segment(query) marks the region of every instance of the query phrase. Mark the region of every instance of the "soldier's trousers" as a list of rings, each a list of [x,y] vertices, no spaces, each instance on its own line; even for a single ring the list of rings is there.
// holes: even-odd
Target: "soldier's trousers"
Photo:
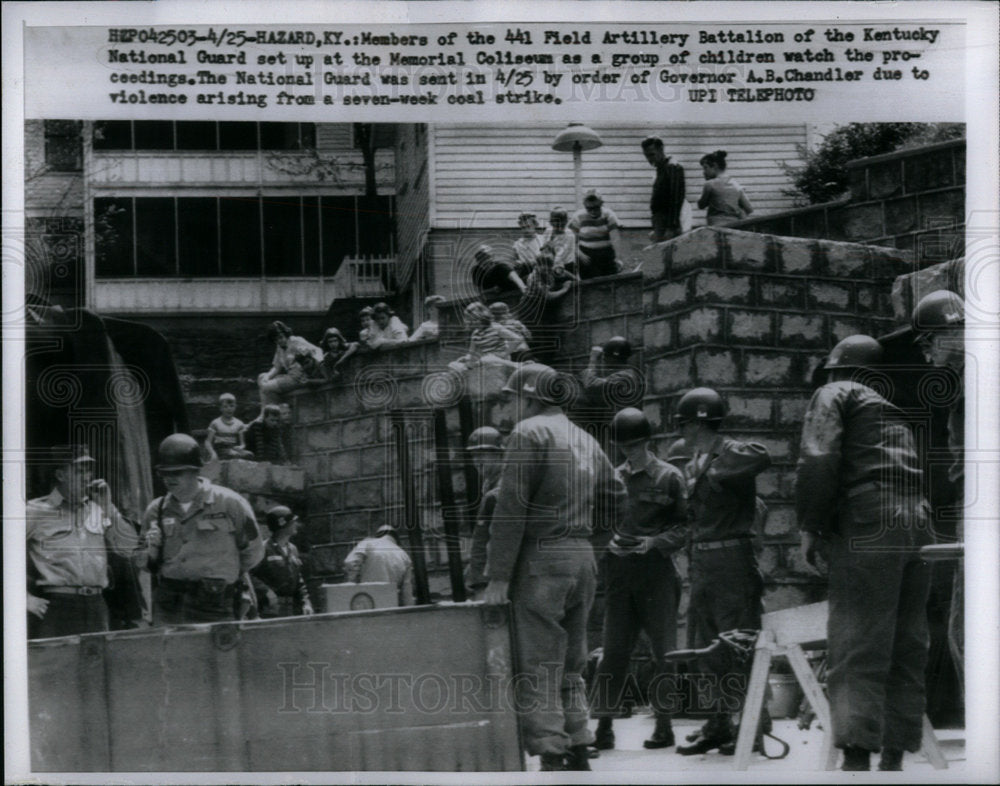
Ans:
[[[620,711],[632,653],[640,631],[644,630],[649,638],[657,671],[651,689],[650,701],[658,714],[668,714],[680,708],[675,705],[676,692],[669,678],[674,669],[662,660],[665,653],[677,649],[677,610],[679,599],[680,582],[670,557],[655,549],[645,554],[618,556],[608,553],[603,561],[605,596],[605,610],[603,636],[603,655],[596,672],[592,703],[594,717],[616,717]]]
[[[919,560],[917,549],[930,538],[926,511],[919,505],[889,506],[884,516],[876,508],[872,521],[858,521],[872,515],[855,503],[854,519],[849,509],[841,518],[841,533],[829,538],[828,685],[835,745],[876,751],[882,748],[916,751],[920,748],[925,700],[925,673],[930,639],[926,608],[930,584],[930,567]],[[857,541],[858,532],[872,532],[872,525],[885,530],[881,537]]]
[[[588,710],[582,673],[587,661],[586,625],[595,592],[596,568],[592,549],[587,539],[567,539],[544,544],[524,544],[511,582],[510,595],[513,607],[518,661],[515,686],[515,706],[521,717],[525,743],[529,754],[564,753],[571,746],[590,744],[594,738],[587,726]]]

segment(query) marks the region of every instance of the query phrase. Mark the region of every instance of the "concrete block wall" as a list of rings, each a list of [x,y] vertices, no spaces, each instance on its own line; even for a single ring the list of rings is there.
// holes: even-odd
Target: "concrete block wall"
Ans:
[[[862,243],[914,251],[914,259],[920,266],[937,264],[958,256],[964,246],[965,204],[965,139],[959,139],[857,160],[848,164],[850,196],[838,201],[748,219],[735,225],[738,229],[782,236],[821,238]]]
[[[662,258],[643,266],[644,359],[647,384],[645,407],[661,445],[660,455],[674,437],[671,424],[676,403],[682,393],[694,386],[714,387],[726,398],[730,410],[722,431],[764,443],[770,451],[774,465],[758,478],[758,493],[768,504],[764,549],[759,559],[767,581],[766,606],[770,610],[817,600],[823,588],[801,562],[793,507],[794,471],[802,418],[813,389],[812,376],[831,347],[844,336],[859,333],[877,336],[894,328],[890,291],[894,278],[913,269],[908,254],[891,249],[829,241],[777,237],[728,229],[701,228],[667,244]]]

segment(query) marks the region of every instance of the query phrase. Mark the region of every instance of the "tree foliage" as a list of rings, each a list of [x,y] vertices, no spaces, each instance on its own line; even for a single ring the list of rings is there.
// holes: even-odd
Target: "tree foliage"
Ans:
[[[784,192],[804,204],[816,204],[836,200],[848,192],[847,163],[853,160],[887,153],[902,149],[964,137],[965,124],[948,123],[851,123],[838,127],[824,137],[822,142],[812,151],[800,144],[798,151],[804,163],[800,167],[781,163],[781,168],[791,179],[794,187]]]

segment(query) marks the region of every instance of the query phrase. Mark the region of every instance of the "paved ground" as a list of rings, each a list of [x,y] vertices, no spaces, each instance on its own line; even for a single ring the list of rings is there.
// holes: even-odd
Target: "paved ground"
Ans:
[[[796,720],[775,720],[773,734],[789,743],[790,751],[787,759],[769,760],[757,754],[753,756],[748,773],[733,772],[733,758],[716,752],[697,756],[680,756],[672,748],[649,751],[643,749],[642,743],[652,732],[655,720],[646,712],[640,712],[630,718],[615,720],[616,749],[602,752],[600,758],[591,760],[592,770],[620,779],[627,779],[653,783],[665,773],[707,774],[698,781],[732,780],[764,782],[789,779],[794,773],[813,772],[813,780],[826,778],[817,773],[823,732],[814,725],[809,731],[798,730]],[[959,778],[965,761],[964,734],[963,730],[938,730],[937,735],[949,764],[949,770],[935,771],[922,754],[907,754],[904,763],[905,779],[885,773],[872,773],[882,779],[892,778],[897,782],[931,779],[946,783]],[[674,722],[676,737],[680,740],[702,722],[691,719],[682,719]],[[773,755],[780,752],[780,745],[766,738],[766,750]],[[528,771],[538,771],[538,757],[527,757]],[[591,776],[588,780],[598,783],[601,776]],[[846,775],[830,773],[833,778],[843,779]],[[677,780],[689,780],[691,776],[682,776]],[[873,757],[873,766],[877,764],[877,757]]]

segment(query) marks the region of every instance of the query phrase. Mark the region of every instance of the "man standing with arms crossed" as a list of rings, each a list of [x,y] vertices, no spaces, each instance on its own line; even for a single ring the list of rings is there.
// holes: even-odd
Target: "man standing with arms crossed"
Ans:
[[[561,381],[553,368],[529,363],[514,372],[503,390],[514,397],[516,426],[508,439],[497,504],[492,518],[486,571],[489,581],[483,599],[488,606],[512,602],[519,664],[516,705],[522,716],[525,743],[530,755],[540,755],[542,770],[590,770],[587,746],[592,742],[582,673],[587,659],[586,627],[596,585],[596,567],[590,539],[596,514],[598,527],[610,529],[626,491],[597,442],[570,421],[559,406]]]
[[[834,347],[825,366],[829,381],[813,394],[804,419],[797,473],[797,510],[804,559],[815,566],[817,554],[825,550],[829,569],[828,670],[827,681],[835,746],[844,750],[843,771],[869,771],[871,752],[882,750],[879,770],[902,770],[903,750],[918,751],[921,744],[929,634],[926,607],[930,584],[929,566],[920,560],[919,549],[933,541],[928,507],[921,490],[922,474],[912,435],[901,411],[864,383],[864,371],[881,361],[882,348],[874,338],[858,335],[845,338]]]

